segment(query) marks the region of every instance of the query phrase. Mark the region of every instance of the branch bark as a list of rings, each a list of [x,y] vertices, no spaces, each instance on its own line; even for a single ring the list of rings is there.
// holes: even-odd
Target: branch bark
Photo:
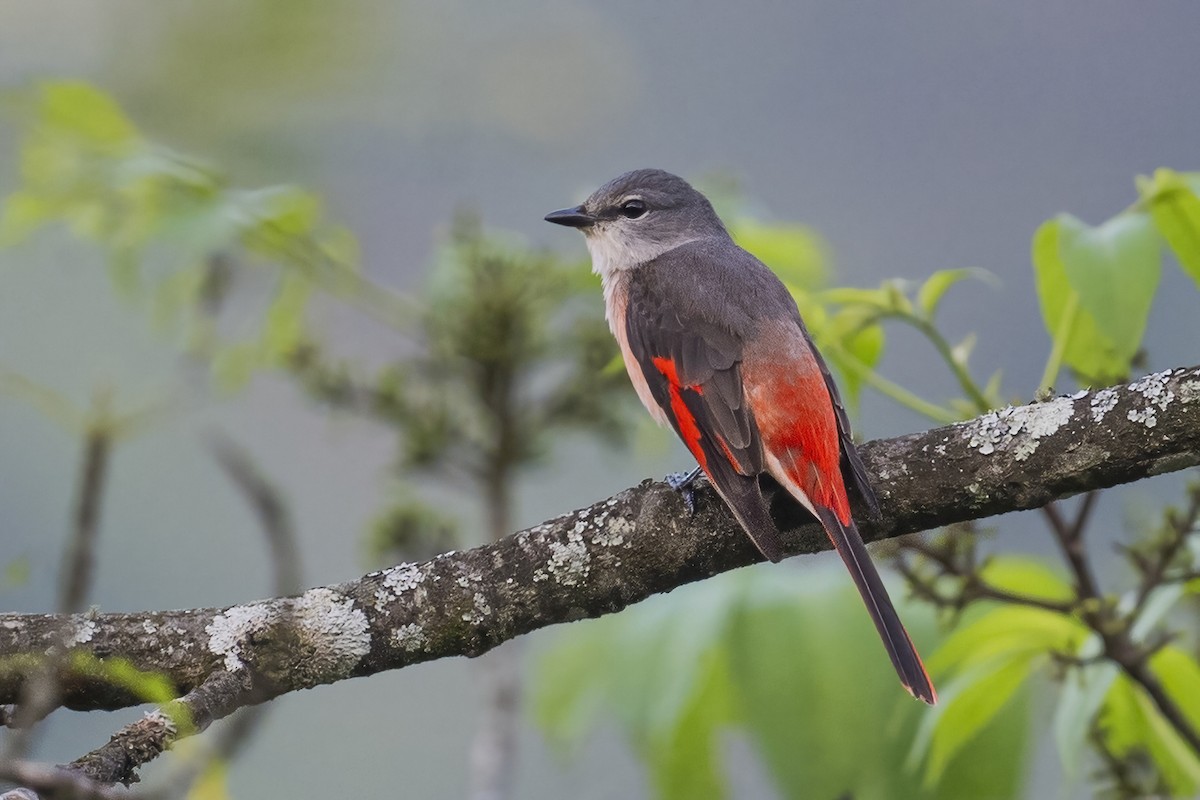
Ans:
[[[0,614],[0,703],[12,703],[48,648],[60,642],[65,623],[71,626],[73,646],[103,661],[118,658],[171,679],[180,695],[194,691],[215,674],[251,675],[254,688],[246,702],[259,702],[293,691],[455,655],[477,656],[514,637],[548,625],[611,613],[658,593],[760,560],[715,493],[703,483],[697,486],[695,514],[687,514],[677,494],[661,482],[646,481],[608,499],[473,550],[447,553],[424,563],[398,565],[343,584],[311,589],[298,596],[265,600],[227,608],[63,616]],[[1041,507],[1052,500],[1200,464],[1200,366],[1156,373],[1127,385],[994,412],[963,423],[863,445],[862,453],[881,501],[879,519],[859,518],[864,538],[876,540],[1001,513]],[[104,671],[78,669],[60,674],[63,705],[79,710],[114,709],[142,703],[136,692],[105,680]],[[781,497],[772,510],[792,555],[829,549],[828,540],[797,505]]]

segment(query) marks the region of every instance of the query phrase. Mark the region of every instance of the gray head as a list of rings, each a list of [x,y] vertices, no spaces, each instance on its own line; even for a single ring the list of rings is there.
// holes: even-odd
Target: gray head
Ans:
[[[670,250],[692,241],[715,236],[728,237],[725,229],[708,200],[682,178],[659,169],[640,169],[623,174],[598,189],[580,206],[553,212],[544,218],[548,221],[580,229],[584,233],[593,261],[593,269],[602,275],[639,266]]]

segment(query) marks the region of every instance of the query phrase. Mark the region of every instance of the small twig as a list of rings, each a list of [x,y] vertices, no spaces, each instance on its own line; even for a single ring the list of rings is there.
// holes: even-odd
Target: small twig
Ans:
[[[996,586],[983,579],[973,564],[957,564],[952,556],[944,551],[920,541],[914,540],[903,545],[904,549],[916,552],[934,562],[941,568],[942,575],[962,580],[961,587],[955,598],[941,595],[933,584],[924,580],[911,566],[902,561],[897,565],[899,570],[921,597],[941,606],[960,610],[974,600],[989,600],[1041,609],[1063,614],[1072,614],[1076,609],[1075,604],[1067,601],[1057,601],[1009,591]]]
[[[255,467],[244,450],[224,436],[215,436],[211,442],[212,452],[232,482],[243,494],[257,516],[268,544],[274,569],[274,592],[278,597],[293,594],[302,589],[302,571],[296,538],[286,505],[277,489],[268,482]]]
[[[1088,492],[1074,521],[1067,523],[1054,502],[1047,504],[1044,511],[1056,539],[1074,577],[1084,620],[1103,641],[1105,656],[1121,667],[1130,678],[1142,687],[1164,717],[1196,753],[1200,756],[1200,735],[1148,667],[1149,652],[1131,641],[1129,619],[1115,619],[1111,607],[1107,607],[1083,546],[1083,536],[1098,492]]]
[[[1136,619],[1143,609],[1153,589],[1168,582],[1167,572],[1172,562],[1184,547],[1188,538],[1200,520],[1200,484],[1191,488],[1189,492],[1189,505],[1181,517],[1167,515],[1167,523],[1171,534],[1167,540],[1158,550],[1153,561],[1130,554],[1138,567],[1143,573],[1131,616]],[[1190,576],[1188,572],[1180,577],[1186,580]]]
[[[77,613],[83,610],[92,584],[99,517],[112,441],[109,430],[102,421],[93,425],[86,435],[80,484],[75,505],[73,533],[65,553],[60,582],[58,606],[60,613]]]
[[[1081,601],[1101,601],[1102,594],[1087,557],[1083,543],[1083,533],[1099,493],[1094,491],[1085,495],[1075,520],[1069,524],[1063,517],[1056,502],[1048,503],[1042,510],[1050,524],[1053,533],[1075,580],[1078,594]]]
[[[158,756],[180,739],[203,732],[214,722],[264,698],[266,693],[255,687],[248,673],[234,673],[221,671],[212,674],[202,683],[183,697],[167,704],[160,710],[150,712],[141,719],[122,728],[104,745],[73,761],[66,769],[74,771],[100,784],[130,784],[137,781],[137,770]],[[179,785],[178,781],[171,780],[168,785]]]

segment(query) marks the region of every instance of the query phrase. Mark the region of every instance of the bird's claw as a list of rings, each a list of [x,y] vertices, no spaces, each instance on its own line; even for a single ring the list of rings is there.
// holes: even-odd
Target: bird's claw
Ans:
[[[697,467],[689,472],[677,472],[668,474],[665,478],[666,483],[674,490],[679,493],[684,504],[690,515],[695,512],[694,492],[693,487],[694,482],[701,472],[701,468]]]

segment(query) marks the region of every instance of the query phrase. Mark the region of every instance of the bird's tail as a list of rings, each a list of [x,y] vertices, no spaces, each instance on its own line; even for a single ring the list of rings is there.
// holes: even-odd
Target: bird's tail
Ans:
[[[936,691],[916,649],[891,601],[879,575],[852,520],[844,525],[834,511],[826,507],[814,504],[818,518],[852,576],[903,685],[915,697],[931,705],[936,703]]]

